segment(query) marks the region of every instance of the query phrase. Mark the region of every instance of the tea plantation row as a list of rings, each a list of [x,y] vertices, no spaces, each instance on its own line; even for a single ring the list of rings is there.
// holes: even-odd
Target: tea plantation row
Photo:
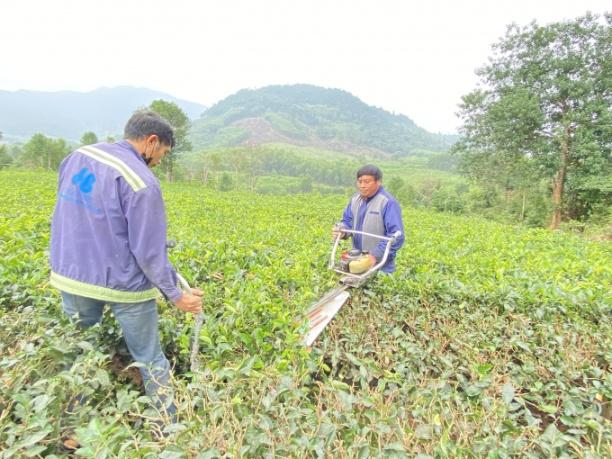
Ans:
[[[354,292],[350,303],[341,310],[310,353],[300,345],[304,311],[335,283],[334,275],[326,270],[331,224],[338,219],[347,197],[310,194],[276,197],[206,191],[194,184],[164,184],[171,239],[179,241],[170,254],[175,266],[193,284],[205,290],[205,322],[200,335],[201,373],[189,373],[188,350],[193,318],[160,301],[163,346],[176,367],[174,384],[180,422],[167,428],[163,440],[156,436],[155,414],[128,372],[118,370],[113,356],[120,343],[119,329],[109,313],[102,325],[83,332],[76,329],[62,316],[59,295],[47,285],[49,222],[55,198],[56,175],[13,171],[0,174],[0,408],[0,457],[60,457],[68,453],[64,445],[69,434],[80,444],[77,457],[498,457],[609,457],[612,451],[611,406],[612,397],[610,296],[612,253],[609,243],[590,242],[568,235],[501,225],[476,219],[405,209],[406,243],[399,256],[398,272]],[[73,401],[84,394],[89,402],[75,408]]]

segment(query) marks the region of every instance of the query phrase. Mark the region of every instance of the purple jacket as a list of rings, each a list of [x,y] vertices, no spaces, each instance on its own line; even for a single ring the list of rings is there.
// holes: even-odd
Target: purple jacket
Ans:
[[[166,245],[166,215],[159,182],[138,153],[126,140],[112,144],[100,143],[79,148],[64,159],[59,169],[58,197],[51,225],[51,249],[50,253],[51,285],[68,293],[115,303],[134,303],[149,300],[157,296],[157,288],[173,302],[181,297],[175,272],[168,259]]]
[[[353,195],[344,211],[342,223],[347,228],[387,237],[391,237],[396,231],[400,231],[401,235],[390,248],[388,259],[381,271],[391,273],[395,271],[395,261],[396,253],[402,246],[405,239],[401,208],[396,199],[381,186],[375,194],[368,198],[362,198],[358,192]],[[387,242],[372,237],[355,234],[353,238],[353,247],[357,249],[371,253],[380,261],[383,256]]]

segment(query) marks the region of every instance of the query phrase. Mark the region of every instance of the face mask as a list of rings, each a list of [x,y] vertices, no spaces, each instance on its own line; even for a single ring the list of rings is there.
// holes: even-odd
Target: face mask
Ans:
[[[152,162],[153,158],[152,157],[148,157],[146,156],[147,150],[145,147],[145,152],[142,153],[141,156],[147,165],[148,165]],[[159,142],[156,142],[156,144],[154,148],[153,147],[153,152],[158,146]]]

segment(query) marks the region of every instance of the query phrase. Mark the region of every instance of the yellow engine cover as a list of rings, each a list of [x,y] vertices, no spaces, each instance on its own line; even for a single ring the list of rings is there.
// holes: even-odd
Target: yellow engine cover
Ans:
[[[357,260],[351,261],[349,264],[349,272],[355,274],[360,274],[366,272],[371,266],[371,261],[369,255],[363,255]]]

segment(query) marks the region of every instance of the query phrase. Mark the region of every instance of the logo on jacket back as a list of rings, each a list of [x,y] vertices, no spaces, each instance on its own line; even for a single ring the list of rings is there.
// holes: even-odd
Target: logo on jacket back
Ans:
[[[96,181],[96,176],[85,167],[77,173],[73,175],[70,181],[75,187],[69,185],[59,194],[59,198],[81,207],[95,214],[102,214],[104,211],[95,204],[93,195],[91,193],[93,189],[93,186]]]
[[[78,186],[81,192],[86,193],[90,193],[96,180],[95,174],[89,172],[87,168],[83,168],[76,174],[72,178],[72,183]]]

